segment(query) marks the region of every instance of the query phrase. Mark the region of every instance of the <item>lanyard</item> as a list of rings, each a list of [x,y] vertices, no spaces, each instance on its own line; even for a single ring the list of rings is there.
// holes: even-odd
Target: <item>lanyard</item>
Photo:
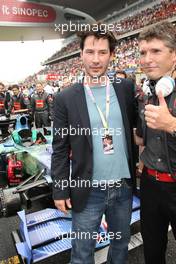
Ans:
[[[95,98],[91,90],[91,89],[87,83],[84,83],[85,89],[86,87],[87,92],[90,97],[92,101],[95,105],[98,111],[103,125],[106,130],[108,131],[108,121],[107,121],[109,116],[110,104],[110,84],[109,79],[107,79],[106,94],[106,118],[100,108],[96,102]]]

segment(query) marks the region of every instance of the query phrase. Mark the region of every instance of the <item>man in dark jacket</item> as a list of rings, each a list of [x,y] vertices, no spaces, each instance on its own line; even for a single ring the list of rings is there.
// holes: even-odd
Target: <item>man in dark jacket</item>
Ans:
[[[105,32],[98,24],[96,30],[92,30],[80,33],[81,41],[81,56],[85,70],[85,75],[83,81],[72,86],[59,93],[56,97],[54,110],[53,145],[51,172],[53,180],[53,197],[57,208],[66,213],[67,207],[72,208],[72,251],[71,264],[94,263],[94,249],[102,216],[105,212],[108,229],[112,235],[110,239],[110,246],[108,256],[108,263],[119,264],[125,264],[128,252],[128,245],[130,237],[130,225],[132,205],[132,185],[135,184],[134,176],[133,141],[133,129],[135,117],[134,96],[134,86],[130,81],[121,79],[117,81],[111,82],[107,74],[107,70],[109,63],[112,58],[116,43],[116,39],[111,32]],[[105,148],[106,138],[110,139],[113,146],[109,151]],[[70,162],[69,158],[70,150],[72,151],[72,173],[70,178]]]
[[[53,180],[53,198],[57,208],[66,213],[67,207],[72,208],[72,251],[71,264],[87,264],[94,263],[94,250],[102,215],[105,214],[109,233],[111,236],[107,263],[120,264],[126,263],[128,252],[128,245],[130,237],[130,225],[132,205],[132,185],[135,186],[134,171],[133,127],[135,123],[134,88],[133,84],[129,80],[122,79],[111,81],[107,74],[107,70],[109,63],[112,58],[116,43],[116,40],[112,32],[104,32],[101,23],[94,31],[92,27],[90,31],[82,32],[80,45],[81,51],[81,56],[85,70],[85,76],[81,83],[77,83],[71,87],[64,90],[57,95],[55,101],[54,113],[53,140],[53,149],[51,169],[51,173]],[[111,139],[112,148],[108,150],[105,147],[107,140]],[[70,178],[70,150],[72,153],[72,173]]]

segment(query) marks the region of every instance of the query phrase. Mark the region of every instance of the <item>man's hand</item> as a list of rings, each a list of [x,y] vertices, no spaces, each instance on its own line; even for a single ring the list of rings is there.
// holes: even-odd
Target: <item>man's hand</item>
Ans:
[[[71,201],[70,203],[70,199],[65,199],[67,200],[54,200],[55,205],[57,209],[58,209],[64,213],[67,214],[68,212],[69,211],[65,208],[68,207],[70,210],[72,208]]]
[[[162,131],[171,132],[172,130],[173,122],[175,122],[175,119],[170,113],[165,100],[163,96],[161,90],[158,95],[159,103],[159,105],[158,106],[149,104],[145,106],[145,119],[147,123],[147,126],[153,129],[164,130]]]

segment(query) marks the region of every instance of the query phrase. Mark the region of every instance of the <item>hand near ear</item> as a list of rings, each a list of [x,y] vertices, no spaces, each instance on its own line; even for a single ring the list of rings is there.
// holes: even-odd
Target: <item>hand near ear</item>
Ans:
[[[167,132],[171,132],[173,124],[174,121],[175,123],[176,118],[173,117],[169,111],[164,97],[163,96],[161,90],[158,95],[159,103],[159,105],[158,106],[149,104],[145,106],[145,119],[147,123],[147,126],[153,129],[155,129],[162,130]]]

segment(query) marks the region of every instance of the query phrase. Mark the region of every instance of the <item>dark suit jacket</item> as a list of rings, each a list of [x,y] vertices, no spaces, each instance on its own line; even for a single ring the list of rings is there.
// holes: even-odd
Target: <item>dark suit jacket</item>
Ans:
[[[71,198],[73,210],[80,211],[84,209],[89,193],[90,189],[87,185],[85,188],[77,186],[72,188],[69,187],[68,184],[70,169],[69,151],[72,150],[72,168],[71,179],[76,180],[92,180],[93,162],[93,154],[92,137],[86,133],[82,135],[77,134],[73,135],[68,134],[63,136],[61,135],[61,131],[66,132],[69,127],[76,128],[90,128],[90,123],[86,100],[84,89],[82,84],[79,83],[72,86],[59,93],[56,97],[54,104],[53,146],[53,150],[51,166],[51,174],[53,181],[53,199],[55,200]],[[136,116],[136,112],[134,96],[134,85],[129,81],[122,78],[120,83],[113,83],[120,107],[125,131],[129,160],[128,160],[131,176],[134,183],[135,181],[134,173],[135,167],[133,144],[133,128],[135,124]],[[64,184],[65,188],[61,188],[61,183],[62,179]]]

